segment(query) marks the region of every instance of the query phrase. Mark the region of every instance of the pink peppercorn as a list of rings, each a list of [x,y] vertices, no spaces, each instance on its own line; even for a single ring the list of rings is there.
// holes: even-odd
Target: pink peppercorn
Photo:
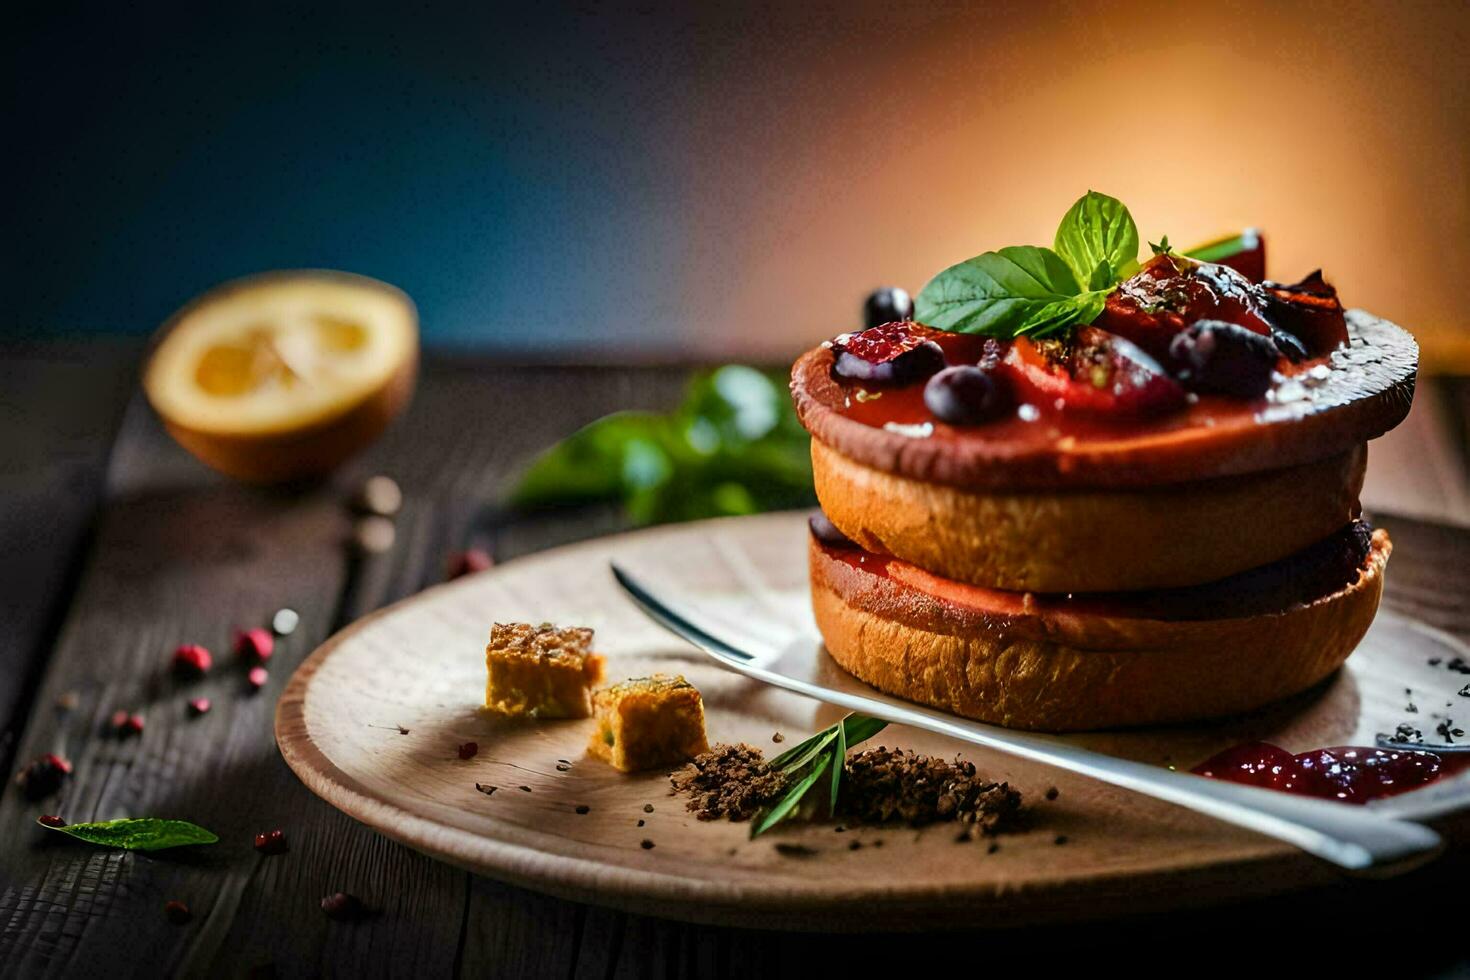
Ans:
[[[254,842],[254,847],[258,852],[268,855],[276,855],[287,853],[289,849],[284,832],[278,829],[255,835]]]
[[[257,691],[263,687],[268,681],[268,672],[262,667],[258,667],[251,668],[247,675],[248,682],[252,689]]]
[[[40,799],[58,791],[64,781],[73,771],[71,763],[63,757],[48,753],[33,760],[21,769],[16,778],[18,785],[28,799]]]
[[[193,698],[188,703],[188,709],[190,714],[195,717],[201,716],[209,711],[211,707],[211,701],[207,698]]]
[[[234,636],[234,651],[239,657],[251,658],[262,662],[268,660],[273,653],[274,639],[270,631],[262,628],[254,628],[245,630],[236,630]]]
[[[483,571],[493,566],[493,560],[489,553],[481,549],[469,549],[451,554],[447,566],[447,578],[452,580],[473,573]]]
[[[208,650],[202,646],[195,644],[185,644],[178,647],[174,652],[172,658],[172,667],[175,673],[187,677],[201,677],[212,668],[212,656]]]

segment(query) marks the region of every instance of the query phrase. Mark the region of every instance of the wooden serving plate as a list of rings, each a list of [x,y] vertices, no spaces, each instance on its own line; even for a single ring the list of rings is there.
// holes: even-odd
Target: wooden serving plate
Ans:
[[[613,557],[652,582],[677,583],[681,593],[753,630],[811,629],[807,595],[805,515],[789,513],[655,528],[544,552],[433,589],[365,618],[329,639],[294,674],[277,708],[276,735],[283,757],[308,787],[344,812],[411,847],[476,872],[555,895],[688,920],[772,927],[851,929],[1007,924],[1090,917],[1143,911],[1232,900],[1332,882],[1338,873],[1282,844],[1125,791],[913,730],[891,726],[874,741],[942,755],[964,754],[986,774],[1022,789],[1031,817],[1027,833],[962,844],[951,825],[838,829],[831,824],[792,825],[750,841],[746,824],[697,821],[672,794],[665,772],[624,776],[584,755],[590,720],[508,723],[483,713],[483,648],[493,620],[593,626],[613,680],[660,671],[683,673],[704,692],[711,741],[746,741],[773,753],[777,731],[787,744],[839,718],[836,710],[726,672],[644,618],[619,592],[607,569]],[[1184,768],[1247,738],[1266,738],[1295,751],[1337,744],[1371,744],[1373,735],[1415,717],[1428,733],[1466,678],[1428,662],[1467,654],[1456,640],[1383,611],[1347,667],[1315,691],[1266,712],[1210,726],[1076,736],[1095,748]],[[1396,813],[1427,818],[1449,808],[1466,775],[1383,803]],[[456,748],[477,741],[478,755],[461,761]],[[1421,709],[1417,717],[1404,714],[1409,698]]]

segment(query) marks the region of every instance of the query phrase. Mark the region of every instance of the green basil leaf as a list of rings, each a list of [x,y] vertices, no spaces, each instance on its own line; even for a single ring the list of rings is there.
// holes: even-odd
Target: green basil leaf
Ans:
[[[656,414],[639,412],[619,412],[594,421],[539,456],[523,474],[511,495],[511,502],[518,506],[537,506],[580,503],[619,497],[628,483],[637,488],[653,483],[667,466],[656,458],[663,455],[666,423]]]
[[[1082,293],[1048,304],[1035,312],[1016,329],[1016,334],[1041,337],[1074,325],[1090,323],[1103,311],[1110,288]]]
[[[182,846],[216,843],[219,839],[214,833],[187,821],[152,818],[125,818],[103,822],[72,824],[56,827],[45,824],[39,825],[84,841],[102,846],[130,850],[152,851]]]
[[[787,818],[798,805],[806,794],[821,778],[833,761],[833,755],[829,753],[822,756],[819,762],[800,780],[769,810],[753,823],[750,836],[754,838]]]
[[[630,520],[639,524],[687,520],[811,506],[814,502],[808,434],[798,421],[783,382],[774,376],[742,365],[727,365],[693,379],[680,406],[670,414],[622,412],[595,421],[536,458],[509,495],[511,504],[526,508],[621,501]]]
[[[933,327],[957,332],[1013,337],[1040,312],[1083,291],[1069,265],[1053,250],[1030,246],[1011,246],[995,252],[988,252],[946,269],[933,278],[916,298],[916,319]]]
[[[1127,208],[1117,199],[1090,190],[1072,206],[1064,216],[1055,234],[1054,249],[1069,265],[1078,280],[1090,290],[1109,289],[1138,270],[1137,257],[1140,241],[1136,225]]]

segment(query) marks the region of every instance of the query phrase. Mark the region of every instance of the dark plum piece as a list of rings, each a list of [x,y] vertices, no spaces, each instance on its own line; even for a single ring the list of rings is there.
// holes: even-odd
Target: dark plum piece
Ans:
[[[1188,390],[1223,394],[1246,399],[1259,398],[1270,387],[1272,375],[1281,353],[1272,338],[1233,324],[1217,320],[1199,320],[1174,336],[1170,346],[1170,356],[1175,368],[1175,376]]]
[[[865,328],[871,328],[887,323],[911,320],[914,310],[913,301],[907,291],[898,287],[882,287],[872,292],[865,300],[863,314]]]
[[[1004,413],[1011,405],[1008,387],[1000,376],[976,366],[960,365],[946,368],[929,379],[924,390],[924,401],[929,410],[941,421],[958,426],[977,425],[995,418]]]
[[[903,384],[923,379],[943,368],[945,364],[944,352],[935,341],[929,338],[927,328],[908,321],[885,324],[856,333],[842,335],[834,339],[831,346],[836,353],[834,372],[845,379],[882,384]]]
[[[1262,284],[1267,297],[1267,313],[1277,334],[1285,332],[1298,339],[1308,355],[1321,356],[1346,343],[1348,339],[1344,312],[1335,288],[1323,279],[1318,269],[1297,283],[1286,285],[1268,281]]]
[[[809,518],[809,527],[814,537],[819,541],[830,546],[841,547],[855,547],[855,543],[846,537],[830,520],[823,512],[819,511]]]

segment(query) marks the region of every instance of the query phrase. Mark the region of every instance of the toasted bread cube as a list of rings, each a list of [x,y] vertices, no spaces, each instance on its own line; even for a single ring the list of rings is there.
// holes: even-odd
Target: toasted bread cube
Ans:
[[[559,628],[546,623],[536,627],[525,623],[495,623],[486,650],[487,685],[484,706],[504,715],[543,718],[577,718],[590,716],[592,712],[592,689],[603,679],[604,657],[590,650],[593,634],[590,628]]]
[[[593,699],[598,723],[589,743],[588,752],[623,772],[633,772],[686,761],[708,751],[702,701],[699,691],[681,676],[655,675],[651,677],[628,680],[596,692]]]

